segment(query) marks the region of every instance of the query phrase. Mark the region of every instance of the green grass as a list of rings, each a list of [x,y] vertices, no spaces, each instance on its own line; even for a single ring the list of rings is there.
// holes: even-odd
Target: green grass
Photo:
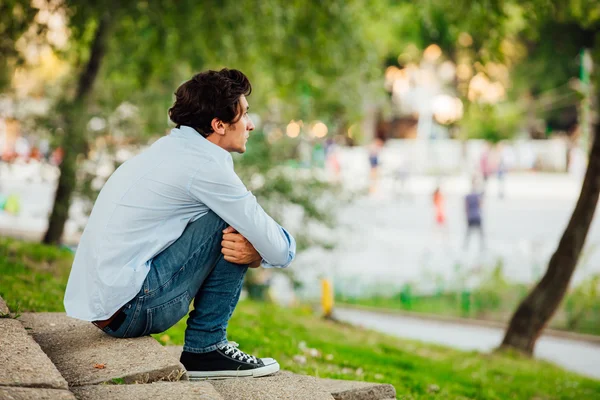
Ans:
[[[439,346],[399,339],[367,330],[316,318],[310,308],[282,308],[272,305],[246,301],[240,303],[230,323],[227,339],[240,343],[242,350],[259,356],[276,358],[284,369],[314,376],[391,383],[396,387],[398,398],[413,399],[589,399],[600,398],[600,382],[584,378],[564,371],[549,363],[531,360],[517,354],[482,354],[475,352],[462,352]],[[154,336],[165,344],[182,344],[186,324],[182,321],[163,334]],[[299,364],[294,356],[306,356],[306,364]],[[300,345],[304,342],[307,348],[317,350],[314,357]]]
[[[503,322],[508,322],[521,299],[525,297],[529,290],[527,286],[514,284],[502,287],[496,291],[488,290],[475,290],[470,293],[451,292],[434,295],[415,295],[408,297],[399,292],[395,295],[386,296],[354,297],[336,294],[336,302],[343,304],[355,305],[385,309],[407,311],[417,313]],[[600,303],[597,296],[583,295],[578,291],[571,291],[567,295],[550,322],[549,327],[554,329],[594,335],[600,335]],[[575,323],[569,323],[570,317],[575,315],[579,316]]]
[[[395,338],[374,332],[324,320],[315,316],[309,307],[286,309],[269,304],[244,301],[239,304],[230,323],[228,338],[241,344],[243,350],[260,356],[277,358],[284,369],[315,376],[389,383],[395,385],[399,399],[591,399],[600,398],[600,382],[567,372],[549,363],[531,360],[516,354],[480,354],[476,352],[462,352],[443,347]],[[0,294],[14,310],[15,304],[23,311],[63,311],[62,298],[72,257],[69,252],[38,245],[0,239]],[[155,337],[165,344],[182,344],[186,324],[182,321],[168,331]]]
[[[31,311],[64,311],[63,302],[63,297],[73,256],[69,250],[38,244],[19,241],[0,237],[0,297],[4,298],[12,312]]]

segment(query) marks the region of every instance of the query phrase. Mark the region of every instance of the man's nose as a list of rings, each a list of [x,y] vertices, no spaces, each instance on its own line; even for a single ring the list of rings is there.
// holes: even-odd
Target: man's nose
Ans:
[[[250,118],[247,128],[248,131],[253,131],[255,128],[255,126],[252,120]]]

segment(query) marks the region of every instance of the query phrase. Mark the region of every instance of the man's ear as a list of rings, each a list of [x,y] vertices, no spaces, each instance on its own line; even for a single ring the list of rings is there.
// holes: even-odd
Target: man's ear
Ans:
[[[225,133],[225,124],[219,119],[215,117],[211,122],[211,126],[214,132],[220,135],[224,135]]]

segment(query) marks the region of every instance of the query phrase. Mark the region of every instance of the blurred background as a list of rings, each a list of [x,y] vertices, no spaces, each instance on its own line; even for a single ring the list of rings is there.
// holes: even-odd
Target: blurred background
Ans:
[[[337,302],[505,322],[521,299],[544,272],[576,204],[586,168],[598,103],[593,70],[598,67],[600,8],[594,1],[431,1],[411,3],[384,0],[326,1],[130,1],[1,0],[0,7],[0,235],[65,246],[74,251],[96,196],[113,170],[173,128],[166,115],[177,86],[197,72],[208,69],[238,68],[248,75],[254,88],[249,100],[256,129],[243,156],[235,156],[236,171],[268,212],[298,238],[298,258],[288,271],[253,270],[247,281],[247,295],[287,304],[321,298],[322,278],[331,284]],[[600,306],[597,295],[600,288],[600,226],[594,220],[566,298],[551,326],[580,332],[600,334]]]

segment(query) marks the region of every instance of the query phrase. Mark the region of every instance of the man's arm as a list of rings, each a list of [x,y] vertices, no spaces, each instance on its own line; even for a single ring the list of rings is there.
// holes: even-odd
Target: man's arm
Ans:
[[[257,202],[255,196],[248,191],[234,171],[231,158],[228,163],[211,161],[202,165],[194,176],[189,185],[189,193],[204,204],[223,219],[251,244],[261,257],[263,266],[268,267],[287,267],[295,257],[296,243],[293,237],[267,214]]]

